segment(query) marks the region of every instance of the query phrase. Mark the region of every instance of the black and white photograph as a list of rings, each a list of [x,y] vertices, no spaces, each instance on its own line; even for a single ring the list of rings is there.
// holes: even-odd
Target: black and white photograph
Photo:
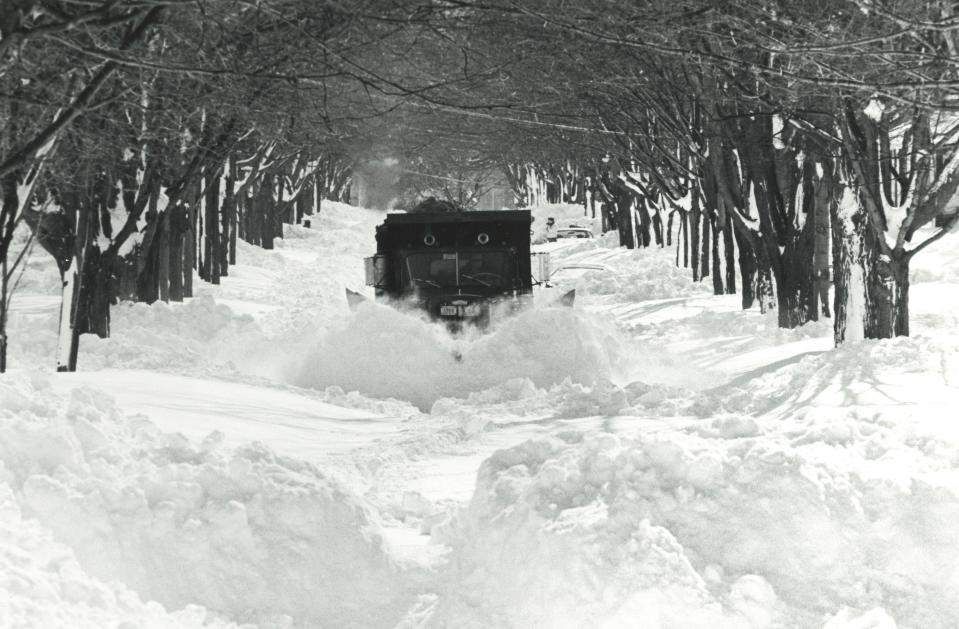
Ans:
[[[959,0],[0,0],[0,629],[959,629]]]

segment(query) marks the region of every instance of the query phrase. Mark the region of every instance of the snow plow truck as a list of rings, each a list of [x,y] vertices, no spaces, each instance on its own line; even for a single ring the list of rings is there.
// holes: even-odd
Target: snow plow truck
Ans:
[[[453,330],[461,329],[465,323],[486,328],[494,307],[512,310],[531,299],[533,285],[530,256],[530,212],[525,210],[479,211],[432,211],[415,209],[407,213],[390,213],[376,231],[376,254],[365,259],[366,283],[374,288],[377,301],[386,301],[396,305],[407,304],[427,312],[432,319],[444,322]],[[347,296],[352,308],[364,297],[348,289]]]

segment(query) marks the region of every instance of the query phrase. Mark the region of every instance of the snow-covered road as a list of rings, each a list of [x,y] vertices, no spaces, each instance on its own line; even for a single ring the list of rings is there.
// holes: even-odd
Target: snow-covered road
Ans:
[[[238,445],[257,440],[264,441],[283,453],[307,459],[321,460],[324,455],[347,452],[354,448],[368,446],[381,437],[396,433],[401,426],[401,419],[325,403],[304,391],[227,381],[137,370],[105,369],[59,376],[53,381],[54,389],[64,394],[79,386],[89,386],[109,393],[125,412],[144,415],[164,430],[183,434],[198,441],[213,431],[221,431],[229,444]]]

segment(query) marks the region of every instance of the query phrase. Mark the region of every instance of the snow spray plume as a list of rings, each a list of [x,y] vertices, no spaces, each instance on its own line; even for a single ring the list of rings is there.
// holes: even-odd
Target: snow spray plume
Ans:
[[[588,315],[569,308],[535,308],[505,320],[486,334],[471,332],[455,337],[450,335],[443,326],[373,303],[360,305],[354,317],[319,340],[288,376],[294,384],[323,388],[334,385],[375,397],[393,397],[408,400],[426,411],[440,397],[465,397],[471,392],[485,389],[515,378],[527,378],[538,386],[545,387],[570,379],[584,384],[613,379],[620,343],[615,332]]]

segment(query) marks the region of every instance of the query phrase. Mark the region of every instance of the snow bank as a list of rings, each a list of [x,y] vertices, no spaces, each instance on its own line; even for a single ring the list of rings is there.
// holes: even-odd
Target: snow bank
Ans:
[[[959,239],[954,234],[949,234],[915,256],[910,263],[910,278],[913,283],[934,282],[947,282],[956,284],[959,280]],[[923,242],[937,230],[929,225],[917,231],[911,240],[915,243]]]
[[[591,272],[584,275],[577,283],[577,294],[604,296],[618,303],[633,303],[647,300],[683,297],[691,295],[709,295],[713,292],[710,278],[698,283],[692,281],[690,269],[677,267],[671,250],[653,247],[646,249],[620,250],[614,255],[608,255],[602,260],[613,272]],[[584,244],[581,249],[576,250],[563,261],[569,263],[591,255]],[[599,245],[592,245],[596,250]]]
[[[494,454],[481,468],[474,497],[461,520],[448,531],[439,528],[438,536],[451,536],[454,547],[450,585],[433,619],[434,626],[476,627],[550,627],[556,629],[590,627],[696,628],[721,626],[725,614],[671,532],[644,517],[628,521],[617,513],[627,500],[613,501],[612,486],[618,475],[619,440],[607,434],[584,445],[570,432],[555,438],[533,441]]]
[[[905,487],[826,465],[798,448],[761,439],[745,439],[730,431],[728,438],[708,439],[674,432],[625,440],[611,434],[562,433],[497,452],[482,465],[473,500],[457,522],[434,530],[437,539],[455,545],[449,589],[434,617],[435,626],[493,627],[736,627],[821,626],[832,615],[830,627],[873,626],[854,623],[860,611],[881,618],[883,607],[907,626],[946,629],[959,623],[959,541],[951,531],[959,510],[957,494],[914,478]]]
[[[0,482],[10,487],[18,510],[50,531],[56,541],[70,547],[84,573],[105,581],[120,581],[140,595],[174,609],[198,603],[232,620],[265,622],[268,626],[330,626],[381,627],[406,605],[392,565],[383,552],[376,519],[361,501],[348,494],[312,465],[276,455],[258,443],[230,451],[222,447],[217,432],[196,446],[179,436],[161,434],[144,417],[123,418],[110,399],[88,388],[75,389],[68,400],[51,393],[45,376],[5,378],[0,384]],[[0,594],[22,608],[52,606],[45,591],[8,582]],[[36,535],[3,540],[8,555],[22,553],[43,568],[43,559],[29,545]],[[79,592],[79,601],[88,596],[109,612],[116,606],[102,588]],[[72,579],[68,555],[64,570],[44,578]],[[4,504],[11,504],[9,488]]]
[[[234,371],[237,363],[244,365],[251,349],[266,345],[266,339],[253,318],[247,315],[238,315],[230,308],[217,302],[210,295],[202,294],[181,304],[167,304],[160,302],[150,305],[139,303],[125,302],[112,309],[112,338],[100,339],[86,334],[82,339],[82,365],[85,370],[112,368],[158,369],[168,371],[213,372]]]
[[[91,576],[84,571],[71,550],[53,540],[49,532],[32,519],[24,518],[15,495],[8,484],[0,481],[0,624],[11,629],[66,627],[78,629],[101,629],[105,627],[185,629],[226,629],[237,625],[219,620],[202,607],[194,605],[170,614],[156,602],[145,603],[133,592],[117,582],[107,583]]]
[[[217,302],[210,294],[202,294],[181,304],[157,302],[153,304],[123,302],[111,308],[111,337],[104,340],[90,334],[82,335],[78,367],[81,371],[108,368],[154,369],[174,372],[215,373],[240,371],[268,376],[265,366],[251,359],[251,350],[267,348],[270,342],[250,315],[237,314],[230,308]],[[10,336],[11,342],[12,366],[29,366],[52,365],[57,343],[57,311],[31,316],[15,315]]]
[[[400,397],[426,410],[440,397],[465,397],[471,392],[488,388],[515,378],[527,378],[538,386],[549,386],[569,378],[574,382],[589,383],[612,378],[620,360],[619,349],[620,341],[614,329],[596,318],[572,309],[559,307],[535,308],[503,320],[488,333],[454,337],[449,335],[442,326],[379,304],[365,302],[354,314],[321,338],[290,371],[290,382],[322,389],[333,385],[374,397]]]
[[[703,392],[699,404],[712,410],[754,414],[775,412],[774,417],[787,416],[795,420],[814,420],[829,414],[832,419],[848,419],[853,412],[865,417],[870,412],[889,421],[905,420],[911,428],[919,421],[952,418],[951,408],[955,400],[955,383],[959,381],[959,339],[918,336],[846,344],[830,351],[793,358],[792,363],[766,369],[745,382],[735,382]],[[954,431],[940,429],[936,434],[943,435]]]

